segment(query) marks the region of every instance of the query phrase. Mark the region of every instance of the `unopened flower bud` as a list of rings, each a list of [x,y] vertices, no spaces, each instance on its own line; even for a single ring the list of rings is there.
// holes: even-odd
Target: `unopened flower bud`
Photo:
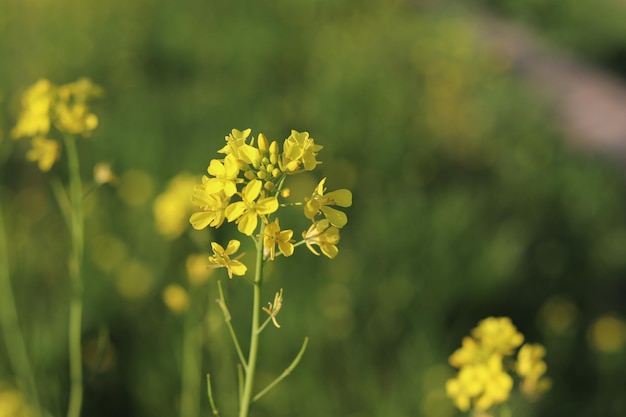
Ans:
[[[291,193],[289,188],[284,188],[286,189],[281,190],[281,197],[286,198],[290,197]]]
[[[263,153],[267,153],[269,149],[267,137],[263,134],[259,132],[258,139],[258,146],[259,150]]]

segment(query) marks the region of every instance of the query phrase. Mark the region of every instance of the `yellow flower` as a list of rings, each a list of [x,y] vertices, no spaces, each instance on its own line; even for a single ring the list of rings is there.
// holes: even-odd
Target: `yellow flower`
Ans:
[[[208,178],[205,184],[206,192],[210,194],[223,191],[227,197],[230,197],[237,192],[236,184],[242,182],[242,180],[238,178],[239,170],[236,158],[231,154],[226,156],[223,162],[215,159],[211,161],[207,170],[209,174],[214,176],[216,178]]]
[[[164,289],[163,294],[163,300],[166,305],[170,310],[176,314],[180,314],[187,310],[189,303],[189,297],[187,293],[184,288],[179,285],[175,284],[170,284]]]
[[[88,106],[84,103],[80,102],[71,104],[67,102],[61,101],[55,107],[56,116],[55,125],[60,131],[87,136],[98,126],[98,119],[96,115],[90,112]]]
[[[550,388],[550,381],[546,378],[542,378],[547,369],[547,364],[542,360],[546,353],[545,348],[539,344],[524,344],[520,349],[518,353],[516,368],[517,374],[522,378],[521,387],[521,391],[526,395],[533,398]]]
[[[263,306],[262,310],[270,316],[273,323],[275,327],[280,328],[280,326],[277,321],[276,317],[282,307],[283,295],[282,297],[283,291],[281,287],[281,290],[275,294],[274,302],[268,302],[269,308]]]
[[[241,254],[232,260],[229,256],[238,251],[241,243],[237,240],[230,240],[225,250],[219,243],[213,242],[211,244],[214,255],[209,257],[210,267],[214,268],[225,267],[227,268],[228,274],[231,279],[233,275],[243,276],[247,270],[247,267],[241,262],[238,260],[245,254]]]
[[[479,376],[479,372],[477,366],[464,366],[459,372],[456,378],[450,379],[447,381],[445,386],[447,395],[452,398],[456,406],[462,411],[467,411],[471,406],[471,399],[480,394],[483,390],[483,383]]]
[[[59,130],[74,134],[80,134],[84,136],[89,136],[94,129],[98,126],[98,119],[96,115],[90,112],[87,101],[102,94],[102,89],[86,78],[82,78],[77,81],[59,86],[57,92],[57,102],[54,107],[55,125]]]
[[[456,350],[449,358],[449,363],[453,366],[459,368],[467,365],[471,365],[482,362],[487,358],[490,352],[487,351],[471,337],[464,337],[462,341],[462,347]]]
[[[40,79],[25,91],[22,97],[22,112],[15,127],[11,132],[11,136],[15,139],[27,136],[45,135],[49,132],[50,124],[50,112],[55,93],[54,85],[45,79]]]
[[[340,240],[339,229],[331,225],[328,220],[324,219],[317,222],[313,223],[309,229],[305,232],[303,232],[303,237],[308,248],[314,254],[319,256],[319,253],[314,249],[312,245],[317,245],[324,255],[332,259],[338,254],[338,249],[336,245]]]
[[[293,234],[293,230],[280,230],[279,219],[277,218],[265,227],[261,236],[264,238],[264,250],[266,255],[273,261],[275,257],[275,247],[277,243],[281,253],[285,256],[291,256],[294,251],[294,247],[292,238]]]
[[[324,146],[314,144],[314,139],[309,137],[309,132],[299,132],[292,130],[290,135],[285,141],[283,145],[283,152],[282,169],[287,172],[293,172],[299,169],[302,163],[305,170],[310,171],[314,169],[320,162],[316,161],[316,155]]]
[[[523,343],[524,337],[516,328],[508,317],[490,317],[481,321],[477,327],[472,330],[472,335],[485,347],[491,349],[495,352],[506,355],[510,354]]]
[[[225,220],[225,210],[231,199],[222,191],[215,193],[208,193],[206,190],[206,185],[209,180],[205,175],[202,179],[203,183],[194,187],[194,191],[191,198],[191,202],[195,205],[200,207],[202,211],[192,214],[189,220],[195,230],[200,230],[209,226],[219,228]]]
[[[340,189],[324,195],[325,190],[324,185],[327,178],[323,178],[317,186],[310,199],[305,198],[304,213],[307,218],[313,220],[320,210],[333,226],[341,229],[347,222],[347,217],[345,213],[328,206],[333,205],[337,205],[343,207],[350,207],[352,204],[352,193],[346,189]]]
[[[239,231],[249,236],[253,233],[257,226],[259,217],[265,220],[264,215],[270,214],[278,210],[279,204],[276,197],[272,197],[262,198],[257,201],[255,201],[260,195],[262,187],[262,182],[258,180],[251,180],[239,194],[243,200],[231,204],[226,208],[225,213],[229,222],[236,221]]]
[[[237,160],[240,160],[246,164],[250,164],[257,167],[260,160],[260,154],[259,149],[256,148],[247,143],[246,140],[251,133],[251,129],[246,129],[242,131],[233,128],[230,135],[225,137],[227,144],[217,152],[219,153],[230,154]]]
[[[44,137],[35,137],[32,141],[32,148],[27,152],[26,157],[29,161],[37,162],[40,170],[44,172],[48,172],[60,155],[60,147],[58,141],[47,139]]]
[[[503,371],[502,366],[502,357],[497,354],[493,354],[486,363],[477,366],[479,375],[484,387],[481,395],[476,399],[475,408],[482,410],[486,410],[496,404],[505,402],[508,398],[513,385],[513,380],[509,374]]]

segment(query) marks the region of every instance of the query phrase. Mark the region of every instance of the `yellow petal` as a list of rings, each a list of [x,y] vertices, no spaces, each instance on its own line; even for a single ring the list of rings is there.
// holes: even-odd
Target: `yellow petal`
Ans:
[[[325,206],[320,207],[320,209],[324,214],[330,223],[334,226],[338,228],[342,228],[347,222],[347,216],[342,212],[333,208]]]
[[[329,200],[329,205],[337,205],[343,207],[350,207],[352,204],[352,194],[350,190],[344,189],[340,189],[328,193],[324,196]]]

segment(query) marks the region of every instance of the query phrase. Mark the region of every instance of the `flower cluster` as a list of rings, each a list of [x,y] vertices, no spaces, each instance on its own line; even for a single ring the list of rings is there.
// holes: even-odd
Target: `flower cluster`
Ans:
[[[48,138],[53,125],[60,133],[87,136],[98,126],[98,117],[89,110],[88,101],[102,94],[101,88],[94,84],[89,79],[83,78],[75,82],[57,86],[46,79],[41,79],[26,90],[22,97],[22,110],[17,123],[11,132],[12,138],[33,137],[32,145],[27,155],[27,159],[38,163],[40,170],[48,172],[60,155],[60,146],[58,141]]]
[[[235,223],[242,234],[262,239],[265,258],[272,260],[278,255],[291,256],[299,243],[304,243],[314,254],[319,255],[314,246],[318,247],[323,254],[333,259],[338,253],[339,231],[347,222],[346,214],[331,206],[349,207],[352,203],[352,193],[345,189],[327,192],[325,187],[326,177],[321,181],[306,201],[286,204],[285,200],[291,194],[284,186],[286,178],[291,175],[314,170],[321,162],[317,160],[318,153],[323,147],[316,144],[307,132],[292,131],[289,137],[284,140],[281,147],[277,141],[270,142],[264,134],[260,133],[255,142],[250,129],[242,130],[233,129],[225,139],[226,143],[218,152],[225,157],[211,160],[207,170],[208,175],[203,176],[202,183],[195,186],[191,199],[193,204],[201,209],[190,217],[191,225],[198,230],[208,227],[219,228],[225,221]],[[304,216],[312,222],[310,228],[302,233],[302,242],[295,243],[293,230],[281,229],[277,211],[284,206],[304,206]],[[223,256],[234,254],[216,244],[213,248],[215,255],[209,259],[212,264],[228,268],[229,276],[246,274],[240,262]],[[228,244],[229,248],[240,247],[237,240]]]
[[[460,369],[456,377],[447,381],[445,390],[460,410],[467,411],[471,408],[485,415],[489,415],[489,411],[493,406],[507,401],[513,386],[513,379],[506,365],[505,359],[513,357],[517,348],[523,343],[524,337],[507,317],[490,317],[483,320],[472,331],[472,336],[463,339],[461,348],[456,350],[448,359],[451,365]],[[521,379],[521,391],[530,397],[535,397],[549,388],[549,380],[543,377],[547,367],[543,359],[545,352],[543,346],[536,344],[525,344],[518,350],[517,361],[513,361],[513,369]]]

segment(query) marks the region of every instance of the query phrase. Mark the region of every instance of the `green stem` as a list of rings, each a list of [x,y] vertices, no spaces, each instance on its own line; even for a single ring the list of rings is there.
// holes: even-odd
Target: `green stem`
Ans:
[[[64,140],[67,152],[69,175],[70,200],[72,209],[70,233],[72,241],[72,253],[70,261],[69,270],[71,285],[71,295],[69,325],[69,355],[70,393],[67,417],[79,417],[81,412],[83,397],[83,377],[81,343],[83,296],[82,267],[84,242],[84,225],[82,199],[82,184],[81,180],[78,154],[75,139],[69,135],[65,135]]]
[[[192,297],[192,303],[185,316],[182,365],[181,401],[180,412],[181,417],[197,417],[199,412],[200,390],[200,377],[199,373],[200,367],[200,351],[199,332],[200,328],[196,322],[196,315],[194,314],[193,295]]]
[[[243,354],[235,332],[232,326],[231,321],[231,316],[226,303],[222,286],[221,281],[217,280],[218,288],[220,298],[217,301],[220,307],[224,317],[225,322],[227,326],[236,351],[239,358],[240,362],[244,369],[247,369],[247,364]]]
[[[6,237],[4,227],[4,222],[0,205],[0,322],[10,363],[25,394],[29,402],[33,407],[37,417],[40,412],[39,399],[34,374],[29,360],[23,335],[19,323],[17,310],[10,278],[10,272],[8,264],[8,257]]]
[[[256,249],[257,251],[254,284],[253,305],[251,331],[250,348],[247,362],[247,366],[243,391],[240,403],[239,417],[247,417],[248,415],[252,396],[258,351],[259,339],[259,326],[261,306],[261,293],[262,281],[263,259],[263,238],[257,238],[256,243]],[[261,223],[259,235],[263,235],[264,224]]]
[[[306,349],[308,342],[308,337],[306,337],[300,350],[290,365],[284,370],[282,374],[273,381],[260,392],[252,399],[252,403],[256,401],[262,397],[292,372],[299,363]]]

